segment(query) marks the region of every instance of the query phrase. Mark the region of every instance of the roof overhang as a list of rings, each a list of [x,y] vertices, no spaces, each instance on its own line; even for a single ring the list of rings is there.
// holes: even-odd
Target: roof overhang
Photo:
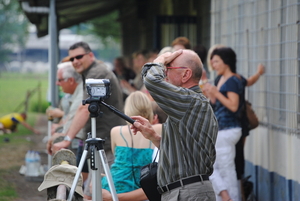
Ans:
[[[64,28],[67,28],[80,23],[100,16],[105,15],[115,10],[120,6],[121,0],[56,0],[55,2],[56,6],[57,28],[58,31]],[[37,30],[37,36],[40,37],[44,36],[48,34],[48,26],[49,4],[50,0],[19,0],[21,7],[29,21],[36,26]]]

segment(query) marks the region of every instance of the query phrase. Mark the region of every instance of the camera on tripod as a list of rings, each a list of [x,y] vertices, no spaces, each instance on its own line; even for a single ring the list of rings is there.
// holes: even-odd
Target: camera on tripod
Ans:
[[[98,191],[100,176],[100,172],[96,170],[98,170],[96,161],[95,152],[96,151],[98,152],[108,181],[112,196],[113,201],[118,201],[117,193],[115,189],[107,160],[105,154],[103,147],[104,140],[96,137],[96,117],[102,117],[102,113],[100,110],[100,104],[103,105],[120,117],[132,124],[136,121],[124,114],[116,108],[104,102],[104,98],[105,99],[109,98],[111,94],[110,83],[110,79],[86,79],[85,81],[87,92],[90,97],[85,100],[82,100],[82,105],[89,104],[88,109],[90,113],[91,121],[91,135],[88,135],[88,138],[85,142],[85,146],[78,168],[76,175],[74,180],[68,197],[68,201],[72,200],[79,177],[85,160],[89,149],[91,154],[90,156],[92,173],[93,191],[93,201],[98,201],[102,196],[102,191]]]
[[[108,79],[86,79],[86,86],[87,92],[90,96],[90,99],[93,100],[97,100],[106,99],[110,97],[111,93],[110,84],[110,80]]]
[[[87,92],[88,93],[90,97],[87,99],[82,101],[82,105],[89,104],[90,104],[88,108],[91,117],[96,117],[100,114],[101,115],[99,103],[103,105],[122,118],[132,124],[134,123],[134,120],[129,117],[121,112],[117,109],[112,106],[105,103],[104,100],[105,99],[109,98],[111,94],[110,81],[109,79],[87,79],[85,80]]]

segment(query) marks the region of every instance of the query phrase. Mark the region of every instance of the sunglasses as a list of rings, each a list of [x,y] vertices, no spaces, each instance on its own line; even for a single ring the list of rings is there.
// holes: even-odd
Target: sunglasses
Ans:
[[[83,56],[86,56],[84,55],[89,54],[89,52],[84,54],[83,54],[75,56],[76,57],[72,57],[69,59],[72,63],[74,60],[74,59],[78,60],[83,58]]]

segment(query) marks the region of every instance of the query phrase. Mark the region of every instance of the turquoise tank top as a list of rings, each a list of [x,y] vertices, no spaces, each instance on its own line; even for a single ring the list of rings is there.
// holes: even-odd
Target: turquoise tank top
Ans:
[[[133,148],[128,146],[128,143],[124,137],[121,131],[122,127],[120,129],[120,135],[124,140],[126,144],[126,147],[122,146],[115,146],[115,158],[114,162],[111,166],[110,170],[116,190],[117,194],[122,193],[129,192],[141,188],[139,180],[140,180],[140,168],[143,166],[148,164],[152,162],[152,157],[153,149],[151,149],[151,141],[149,141],[149,148]],[[102,188],[110,191],[106,177],[102,177]]]

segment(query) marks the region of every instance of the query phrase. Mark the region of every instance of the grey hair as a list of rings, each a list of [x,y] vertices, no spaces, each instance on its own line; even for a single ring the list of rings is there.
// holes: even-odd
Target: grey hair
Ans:
[[[79,83],[82,81],[82,78],[80,74],[76,72],[72,64],[72,62],[64,62],[57,65],[58,69],[62,69],[62,74],[63,78],[69,78],[73,77],[76,82]]]

